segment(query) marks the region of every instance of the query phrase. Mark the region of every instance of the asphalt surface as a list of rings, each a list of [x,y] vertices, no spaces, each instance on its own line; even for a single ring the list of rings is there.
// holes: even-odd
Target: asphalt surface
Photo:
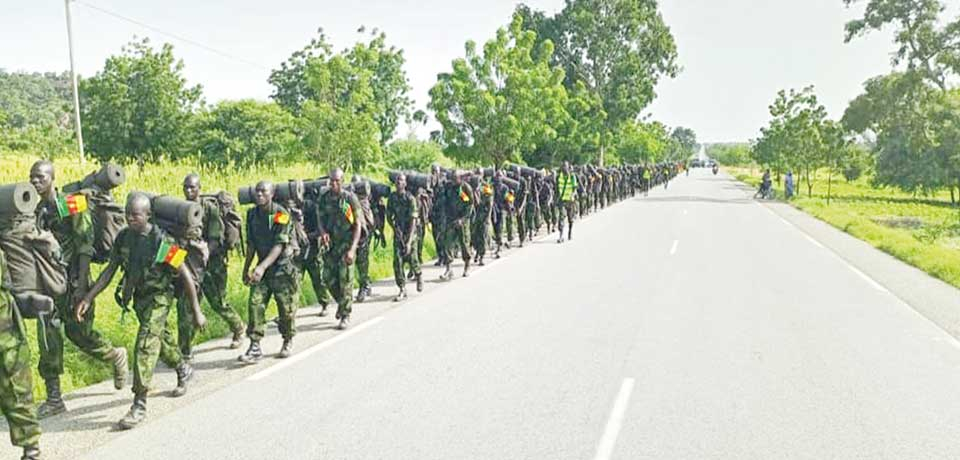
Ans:
[[[471,277],[437,285],[399,305],[379,301],[358,307],[353,328],[345,333],[328,330],[333,321],[306,317],[295,357],[238,369],[230,363],[237,354],[214,342],[204,350],[198,387],[184,399],[151,396],[149,423],[123,434],[108,428],[129,406],[129,394],[94,389],[70,396],[73,412],[43,423],[54,428],[42,441],[49,458],[130,459],[585,459],[958,458],[960,450],[960,343],[888,286],[868,274],[881,269],[890,276],[915,277],[914,287],[929,278],[886,258],[867,268],[854,265],[864,247],[842,247],[834,229],[803,230],[809,218],[750,200],[750,191],[723,175],[713,176],[705,168],[641,197],[611,207],[576,224],[573,241],[558,246],[551,235],[474,273]],[[935,299],[960,297],[960,292],[939,286]],[[265,351],[278,351],[280,342],[273,336]],[[377,289],[383,295],[393,294],[388,282]],[[174,386],[169,371],[163,385]]]

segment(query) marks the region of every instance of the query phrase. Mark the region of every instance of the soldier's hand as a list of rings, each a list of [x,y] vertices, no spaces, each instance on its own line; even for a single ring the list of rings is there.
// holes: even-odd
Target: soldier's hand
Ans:
[[[251,283],[255,284],[260,282],[263,276],[264,276],[265,270],[262,266],[258,265],[253,271],[251,275],[250,274],[250,279]]]
[[[347,251],[347,252],[344,256],[344,262],[348,265],[352,265],[355,260],[356,256],[356,252],[355,249],[351,249]]]
[[[198,329],[203,330],[207,324],[207,320],[204,314],[202,312],[198,315],[195,315],[194,320],[194,324]]]
[[[84,317],[90,306],[90,303],[84,298],[77,303],[75,307],[75,317],[78,322],[82,322]]]
[[[322,242],[323,246],[325,246],[329,247],[330,243],[330,237],[328,233],[323,233],[320,237],[320,241]]]
[[[243,282],[245,285],[249,285],[251,284],[251,280],[250,273],[248,272],[244,272],[243,277]]]

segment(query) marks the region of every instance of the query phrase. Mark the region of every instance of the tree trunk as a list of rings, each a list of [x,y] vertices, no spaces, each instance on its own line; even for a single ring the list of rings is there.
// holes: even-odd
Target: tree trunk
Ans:
[[[828,185],[827,204],[829,205],[831,201],[832,181],[832,170],[828,171]]]
[[[601,142],[599,154],[599,167],[603,168],[604,164],[604,160],[605,146],[603,142]]]

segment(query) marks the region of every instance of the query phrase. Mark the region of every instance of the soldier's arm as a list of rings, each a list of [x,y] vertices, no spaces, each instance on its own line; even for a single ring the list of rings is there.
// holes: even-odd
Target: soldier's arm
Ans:
[[[410,228],[406,229],[407,233],[405,241],[405,245],[407,248],[411,247],[412,243],[413,236],[415,232],[417,219],[419,214],[418,211],[418,206],[417,199],[415,198],[411,200],[410,212],[409,227]]]
[[[361,235],[362,227],[359,219],[354,219],[351,229],[352,231],[352,241],[347,255],[351,263],[355,255],[359,240]],[[355,196],[350,196],[351,205],[356,210],[361,209],[359,203],[359,202]]]
[[[84,316],[93,300],[106,288],[113,279],[120,265],[120,261],[112,257],[109,263],[102,273],[101,272],[97,280],[91,288],[75,306],[75,314],[78,321],[82,321],[83,316]]]
[[[292,231],[292,224],[277,224],[274,226],[273,245],[266,257],[262,259],[254,270],[253,281],[259,282],[266,270],[276,262],[282,254],[286,245],[290,244]]]

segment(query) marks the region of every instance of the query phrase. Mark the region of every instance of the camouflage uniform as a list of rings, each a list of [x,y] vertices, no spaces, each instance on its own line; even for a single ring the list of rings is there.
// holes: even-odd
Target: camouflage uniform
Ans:
[[[516,221],[519,239],[519,245],[522,247],[527,234],[527,228],[525,224],[525,220],[527,208],[530,204],[529,195],[529,181],[525,178],[521,176],[518,179],[520,186],[516,194],[515,204],[516,214]]]
[[[470,239],[470,220],[473,209],[474,194],[469,184],[465,183],[458,185],[449,181],[442,190],[439,200],[441,204],[443,224],[445,228],[443,243],[447,253],[446,264],[451,263],[456,250],[459,249],[462,260],[469,265],[471,258],[469,243]]]
[[[38,446],[41,430],[33,404],[33,392],[30,365],[30,350],[23,320],[7,288],[9,281],[3,252],[0,250],[0,408],[8,424],[11,443],[18,447]]]
[[[577,176],[573,173],[567,174],[561,171],[556,175],[557,203],[557,212],[558,210],[557,225],[561,241],[563,238],[564,220],[569,225],[568,235],[572,234],[572,228],[577,212],[577,199],[579,184]]]
[[[276,301],[278,312],[278,328],[284,340],[292,339],[296,333],[295,319],[299,296],[297,278],[299,273],[293,262],[294,250],[292,217],[285,208],[275,203],[271,203],[266,213],[256,206],[247,211],[246,232],[249,244],[256,253],[258,262],[264,260],[276,245],[283,245],[282,253],[271,266],[267,268],[260,281],[250,286],[248,305],[248,317],[247,336],[254,342],[259,342],[265,334],[266,321],[265,312],[271,297]]]
[[[404,264],[409,264],[412,272],[418,277],[421,273],[420,261],[416,251],[419,228],[418,198],[406,190],[401,194],[393,191],[388,200],[386,216],[388,221],[393,229],[394,238],[393,243],[393,265],[396,284],[401,289],[405,287],[406,276],[404,270]],[[406,239],[410,232],[418,232],[411,238],[411,253],[404,253],[404,247]]]
[[[363,226],[357,248],[356,263],[358,287],[362,291],[369,289],[371,282],[369,274],[369,259],[371,243],[375,226],[375,222],[370,200],[370,187],[368,181],[361,181],[355,187],[355,194],[359,202],[362,216]]]
[[[480,187],[476,194],[476,202],[475,211],[471,225],[471,245],[475,251],[477,259],[481,261],[486,254],[488,242],[490,236],[489,232],[494,204],[493,195],[493,184],[486,182],[481,182]]]
[[[131,286],[133,297],[133,307],[140,322],[135,344],[133,363],[134,380],[132,389],[135,395],[144,396],[149,392],[153,374],[158,358],[171,368],[179,368],[183,363],[183,359],[166,322],[170,311],[177,303],[176,286],[178,270],[167,264],[155,262],[162,243],[175,244],[174,240],[166,234],[155,224],[146,235],[141,235],[129,228],[123,229],[117,236],[111,255],[111,262],[123,267],[125,271],[124,285]]]
[[[348,318],[352,311],[352,288],[353,283],[352,268],[344,262],[344,257],[351,247],[352,242],[354,225],[362,225],[361,206],[357,197],[353,193],[343,190],[339,195],[328,189],[320,197],[318,201],[320,221],[323,231],[329,235],[330,243],[324,256],[324,281],[331,294],[338,304],[337,319]]]
[[[318,203],[316,199],[309,199],[305,201],[303,213],[304,223],[304,228],[308,236],[309,243],[302,258],[303,262],[303,272],[308,275],[320,306],[326,308],[332,300],[330,293],[323,281],[323,249],[319,241],[319,234],[321,227]]]
[[[39,373],[45,380],[58,379],[64,370],[63,359],[63,334],[82,351],[96,360],[107,363],[112,363],[114,356],[114,347],[101,333],[94,328],[95,310],[93,302],[82,321],[78,322],[75,316],[73,307],[86,293],[89,288],[89,280],[81,280],[79,261],[82,256],[92,258],[94,254],[94,231],[91,213],[86,211],[64,217],[60,216],[55,202],[43,201],[37,207],[38,227],[51,232],[60,244],[63,260],[67,265],[67,293],[55,299],[57,314],[56,320],[45,321],[43,326],[38,321],[38,337],[45,333],[46,347],[40,345]],[[65,195],[58,195],[62,200]],[[45,326],[44,332],[39,330]]]
[[[231,331],[235,333],[243,329],[243,322],[239,315],[225,302],[228,257],[227,249],[222,247],[224,230],[219,208],[216,202],[210,199],[201,199],[200,203],[204,211],[202,237],[211,251],[205,264],[200,254],[191,252],[188,258],[188,263],[198,287],[197,292],[202,294],[208,301],[211,308],[226,321]],[[192,355],[192,341],[195,336],[193,310],[186,298],[182,295],[178,300],[177,308],[178,320],[178,342],[182,353],[185,357]]]
[[[211,308],[226,321],[233,333],[242,331],[244,324],[239,314],[225,301],[227,280],[228,276],[229,248],[224,246],[224,226],[219,206],[215,200],[207,199],[203,200],[205,209],[204,230],[204,238],[212,248],[201,283],[202,293],[207,300]]]

